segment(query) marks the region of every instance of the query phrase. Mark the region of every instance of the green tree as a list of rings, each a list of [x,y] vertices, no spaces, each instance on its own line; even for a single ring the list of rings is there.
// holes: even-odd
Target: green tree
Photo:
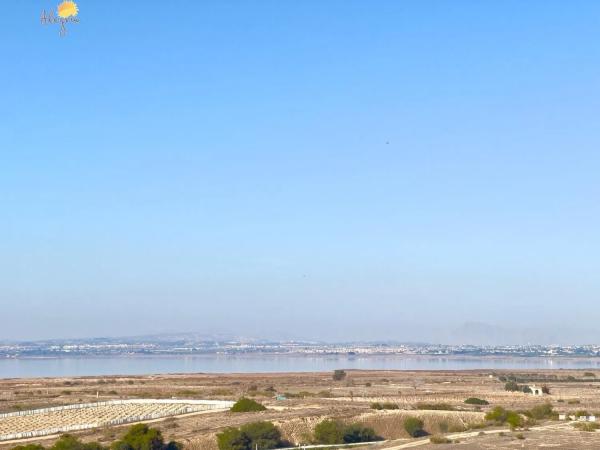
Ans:
[[[403,426],[405,430],[409,435],[413,437],[417,437],[421,436],[425,434],[423,427],[424,423],[421,419],[414,417],[406,417],[403,422]]]
[[[240,428],[241,432],[250,440],[250,448],[253,449],[257,447],[260,449],[273,449],[279,447],[281,443],[281,432],[275,425],[270,422],[255,422],[244,425]]]
[[[250,412],[263,411],[267,409],[266,407],[259,403],[254,400],[248,398],[242,397],[231,407],[230,412]]]
[[[158,429],[151,428],[144,424],[138,424],[131,427],[121,440],[114,442],[111,446],[112,450],[170,450],[177,449],[181,446],[173,441],[166,444],[165,443],[161,433]],[[63,449],[55,449],[59,450]]]
[[[253,450],[257,447],[262,450],[273,449],[283,446],[280,430],[270,422],[255,422],[244,425],[239,428],[230,427],[217,434],[217,442],[219,450]]]
[[[343,443],[352,443],[367,442],[376,441],[381,439],[375,432],[372,428],[362,426],[358,424],[352,424],[344,428],[343,433]]]
[[[234,428],[227,428],[222,432],[217,434],[217,441],[219,450],[250,450],[250,440],[240,429]]]
[[[334,370],[332,377],[334,381],[339,381],[343,380],[346,376],[347,375],[345,371],[343,370],[341,370],[337,369],[339,370]]]
[[[520,389],[518,384],[514,381],[508,381],[505,385],[505,390],[508,391],[513,391],[511,392],[519,391]]]
[[[316,425],[314,432],[314,436],[316,444],[340,444],[344,443],[344,426],[340,422],[331,420],[325,420]]]

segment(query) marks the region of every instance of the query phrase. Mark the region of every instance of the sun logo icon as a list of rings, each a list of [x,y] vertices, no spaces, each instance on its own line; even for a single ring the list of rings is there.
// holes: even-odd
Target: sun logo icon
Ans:
[[[75,16],[78,14],[78,8],[75,2],[70,0],[66,0],[58,5],[57,12],[58,16],[62,18],[67,18]]]

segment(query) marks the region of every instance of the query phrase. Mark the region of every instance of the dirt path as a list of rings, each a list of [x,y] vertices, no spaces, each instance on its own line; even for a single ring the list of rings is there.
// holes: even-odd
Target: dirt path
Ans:
[[[498,434],[502,432],[506,433],[510,433],[511,429],[497,429],[495,430],[466,432],[454,433],[446,435],[444,436],[451,440],[475,437],[483,433],[487,435],[492,434]],[[417,447],[430,444],[430,438],[422,439],[396,445],[381,447],[381,450],[399,450],[407,448]],[[565,424],[549,424],[540,426],[532,427],[529,429],[532,431],[539,431],[565,428]]]

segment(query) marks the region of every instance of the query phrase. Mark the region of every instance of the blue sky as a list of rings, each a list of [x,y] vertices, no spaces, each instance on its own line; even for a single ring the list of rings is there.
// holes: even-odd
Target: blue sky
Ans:
[[[0,123],[0,339],[119,335],[172,331],[229,332],[250,336],[340,339],[460,340],[464,323],[485,323],[532,341],[588,341],[600,317],[599,294],[600,163],[598,121],[600,102],[600,5],[596,2],[360,1],[78,2],[80,23],[68,25],[68,35],[60,38],[57,25],[40,25],[40,12],[56,8],[56,2],[36,0],[3,5]]]

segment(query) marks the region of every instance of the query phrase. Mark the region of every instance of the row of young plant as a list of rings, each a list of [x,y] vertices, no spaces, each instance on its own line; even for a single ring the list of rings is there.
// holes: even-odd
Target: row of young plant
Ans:
[[[84,443],[74,436],[69,434],[62,435],[53,445],[47,448],[40,444],[30,444],[13,447],[12,450],[116,450],[180,450],[184,447],[179,443],[174,441],[166,442],[158,429],[151,428],[144,424],[139,424],[131,427],[122,438],[114,442],[108,447],[104,446],[98,442],[90,442]]]

